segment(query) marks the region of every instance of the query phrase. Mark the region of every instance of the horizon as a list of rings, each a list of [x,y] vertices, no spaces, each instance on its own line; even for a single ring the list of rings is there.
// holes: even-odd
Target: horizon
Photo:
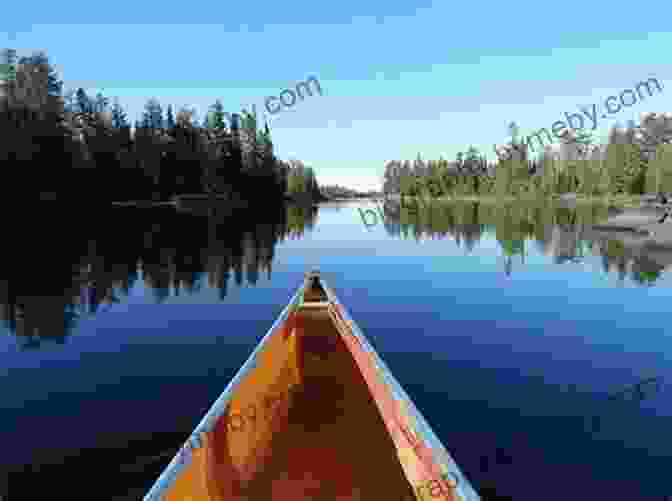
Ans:
[[[505,5],[491,5],[488,18],[476,17],[482,7],[428,3],[423,6],[351,3],[321,6],[321,10],[300,2],[290,11],[271,5],[260,15],[251,5],[206,3],[210,19],[222,18],[221,24],[190,24],[196,15],[167,5],[157,14],[149,5],[121,2],[103,24],[93,24],[77,14],[85,4],[70,4],[67,15],[52,4],[39,11],[52,24],[21,23],[19,19],[36,19],[19,4],[9,5],[0,46],[16,49],[19,57],[41,50],[45,51],[67,90],[82,87],[91,95],[101,92],[113,102],[117,97],[132,123],[139,118],[147,99],[157,98],[165,110],[170,103],[176,111],[183,105],[195,108],[197,122],[218,98],[230,114],[255,105],[263,127],[264,98],[278,94],[313,75],[319,81],[323,94],[306,97],[269,120],[276,156],[283,160],[297,159],[314,168],[320,184],[334,184],[362,191],[381,190],[385,163],[392,160],[437,159],[455,160],[457,153],[473,145],[490,161],[495,161],[494,145],[510,141],[509,123],[518,122],[523,135],[545,128],[569,115],[653,77],[659,80],[664,90],[601,121],[594,132],[598,142],[604,142],[611,126],[639,120],[641,112],[665,112],[665,86],[672,73],[662,54],[672,38],[663,25],[672,7],[659,6],[655,16],[635,10],[627,16],[612,16],[609,28],[578,26],[574,14],[579,6],[585,19],[600,19],[605,5],[573,2],[554,13],[554,32],[535,19],[538,14],[529,1],[513,11]],[[510,30],[507,26],[528,20],[525,30]],[[115,11],[134,12],[134,25]],[[458,18],[479,20],[476,24],[450,22]],[[435,35],[444,32],[448,23],[448,34],[437,45]],[[644,25],[649,31],[632,29]]]

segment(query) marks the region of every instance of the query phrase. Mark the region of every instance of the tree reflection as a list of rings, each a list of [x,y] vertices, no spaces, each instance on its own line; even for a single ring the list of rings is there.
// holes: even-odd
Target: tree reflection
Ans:
[[[563,206],[551,201],[504,202],[488,203],[461,200],[449,201],[436,201],[409,206],[388,199],[383,207],[385,228],[389,235],[405,239],[412,238],[416,240],[452,238],[460,248],[463,241],[468,252],[472,251],[475,244],[487,235],[494,235],[500,246],[504,259],[504,272],[507,276],[512,273],[515,261],[524,264],[527,241],[533,241],[538,252],[552,257],[555,264],[582,263],[591,254],[601,257],[604,273],[615,272],[622,283],[629,276],[634,284],[642,286],[653,286],[664,268],[672,264],[672,249],[651,249],[639,247],[596,232],[591,227],[608,218],[608,205],[592,204],[578,205],[574,208]]]
[[[158,304],[173,296],[198,293],[206,285],[217,290],[220,301],[226,298],[231,272],[238,287],[257,284],[262,271],[270,280],[275,244],[287,238],[300,238],[314,226],[318,209],[280,205],[267,208],[259,215],[248,209],[245,220],[227,211],[182,212],[171,209],[141,209],[115,208],[97,212],[88,225],[79,214],[41,214],[38,222],[26,217],[5,228],[5,234],[14,237],[14,243],[0,264],[0,319],[22,349],[40,348],[45,340],[62,345],[83,319],[102,313],[125,300],[140,280]],[[41,232],[31,232],[38,226],[46,229]]]

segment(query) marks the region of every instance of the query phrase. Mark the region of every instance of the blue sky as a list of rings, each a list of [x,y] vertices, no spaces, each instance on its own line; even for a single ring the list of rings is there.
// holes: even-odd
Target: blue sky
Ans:
[[[76,0],[65,5],[47,4],[37,9],[30,3],[13,2],[4,7],[0,28],[0,47],[14,47],[22,55],[45,49],[68,88],[77,87],[119,98],[132,119],[138,118],[147,98],[156,97],[164,105],[196,107],[198,120],[217,97],[231,113],[253,103],[260,113],[266,96],[274,96],[310,76],[318,77],[323,91],[274,116],[271,125],[277,155],[284,159],[297,158],[314,167],[321,183],[336,183],[363,189],[378,188],[387,160],[440,157],[454,159],[457,152],[475,144],[494,161],[493,144],[508,140],[507,124],[517,120],[523,134],[547,126],[584,106],[589,107],[652,76],[660,80],[664,91],[599,122],[602,134],[612,124],[638,118],[641,111],[670,111],[672,67],[668,61],[672,35],[669,31],[672,3],[631,4],[567,1],[559,8],[539,2],[392,3],[382,2],[241,3],[200,1],[195,10],[187,3],[119,1],[95,6]]]

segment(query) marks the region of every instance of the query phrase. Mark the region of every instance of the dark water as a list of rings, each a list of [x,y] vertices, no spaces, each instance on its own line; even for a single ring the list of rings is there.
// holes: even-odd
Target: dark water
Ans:
[[[104,213],[44,209],[39,217],[10,220],[4,227],[0,271],[0,418],[0,495],[5,500],[39,499],[37,494],[64,499],[87,493],[90,499],[140,499],[276,318],[311,267],[318,267],[484,499],[542,500],[598,499],[663,501],[671,493],[672,445],[670,280],[664,269],[672,259],[672,251],[648,249],[591,232],[589,226],[606,217],[606,207],[557,208],[516,205],[501,207],[465,203],[424,209],[417,214],[387,206],[384,223],[357,209],[374,206],[362,203],[324,205],[315,210],[281,207],[258,214],[179,212],[171,208],[149,209],[116,208]]]

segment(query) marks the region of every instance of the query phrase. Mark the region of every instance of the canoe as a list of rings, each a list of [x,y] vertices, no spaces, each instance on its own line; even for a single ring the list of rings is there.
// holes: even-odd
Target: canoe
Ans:
[[[478,495],[420,413],[318,272],[307,273],[303,283],[265,336],[145,496],[144,501],[227,500],[300,501],[304,500],[479,501]]]

